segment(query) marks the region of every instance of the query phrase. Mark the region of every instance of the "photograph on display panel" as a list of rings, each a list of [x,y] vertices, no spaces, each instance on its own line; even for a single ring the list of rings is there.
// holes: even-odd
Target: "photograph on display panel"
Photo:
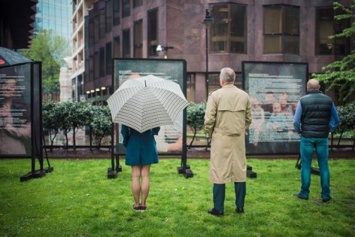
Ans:
[[[0,157],[29,157],[32,155],[31,136],[31,84],[30,64],[25,64],[16,66],[0,68],[0,145]]]
[[[242,68],[244,87],[245,91],[249,94],[252,108],[252,123],[249,128],[246,142],[248,154],[295,154],[299,152],[299,134],[294,130],[293,123],[293,118],[297,103],[300,97],[306,93],[306,83],[308,79],[308,64],[304,63],[263,62],[242,62]]]
[[[156,78],[159,78],[177,83],[180,87],[184,95],[186,95],[185,75],[186,75],[186,60],[162,59],[128,59],[114,59],[113,88],[115,92],[126,80],[130,80],[135,78],[148,77],[147,83]],[[184,116],[182,109],[173,125],[168,125],[160,126],[160,130],[158,134],[155,138],[157,145],[158,152],[161,154],[181,154],[183,151]],[[115,124],[116,128],[114,132],[114,144],[118,144],[118,150],[119,154],[125,154],[125,149],[123,145],[123,138],[119,131],[122,125],[120,124]]]

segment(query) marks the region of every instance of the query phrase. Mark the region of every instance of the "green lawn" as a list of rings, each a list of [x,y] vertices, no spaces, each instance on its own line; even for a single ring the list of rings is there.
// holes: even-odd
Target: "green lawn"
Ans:
[[[35,237],[100,236],[180,236],[184,237],[229,236],[355,236],[355,159],[340,159],[330,161],[332,195],[334,200],[328,204],[319,205],[315,201],[320,198],[319,176],[312,175],[311,197],[307,202],[291,196],[299,191],[300,183],[299,169],[294,168],[295,160],[286,160],[280,159],[270,160],[248,159],[249,164],[258,175],[256,179],[248,178],[245,214],[235,214],[233,185],[228,183],[227,187],[224,218],[207,215],[207,210],[212,207],[212,187],[208,178],[209,160],[192,159],[188,161],[195,176],[187,179],[176,171],[180,163],[180,159],[162,159],[158,165],[151,166],[151,190],[148,202],[148,210],[142,214],[131,211],[133,200],[130,189],[130,169],[125,165],[116,179],[107,179],[107,169],[110,165],[110,159],[71,160],[57,159],[51,160],[54,171],[41,178],[20,182],[20,177],[30,171],[30,160],[0,160],[0,236]]]

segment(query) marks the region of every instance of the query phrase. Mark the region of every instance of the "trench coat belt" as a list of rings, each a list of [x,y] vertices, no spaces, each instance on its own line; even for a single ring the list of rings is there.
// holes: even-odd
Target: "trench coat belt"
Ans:
[[[213,132],[216,133],[221,134],[226,136],[230,136],[237,137],[241,135],[240,133],[229,133],[222,129],[215,127]]]

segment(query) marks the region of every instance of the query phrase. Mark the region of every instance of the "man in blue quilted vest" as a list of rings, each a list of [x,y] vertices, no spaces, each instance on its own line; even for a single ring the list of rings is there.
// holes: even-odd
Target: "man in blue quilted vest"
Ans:
[[[300,135],[300,151],[302,164],[301,169],[301,191],[297,194],[293,195],[301,199],[308,200],[310,191],[311,175],[311,164],[314,151],[316,152],[318,162],[321,182],[321,203],[328,203],[332,198],[330,188],[330,174],[328,164],[329,151],[328,148],[328,139],[329,133],[333,131],[338,126],[340,122],[336,108],[331,98],[320,91],[320,83],[315,79],[310,79],[307,84],[307,95],[301,97],[297,105],[293,121],[293,124],[296,130]]]

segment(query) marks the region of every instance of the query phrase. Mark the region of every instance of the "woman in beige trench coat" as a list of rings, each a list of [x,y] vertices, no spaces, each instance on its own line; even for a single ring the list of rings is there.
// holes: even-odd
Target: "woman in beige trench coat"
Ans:
[[[220,82],[221,88],[211,93],[208,99],[205,115],[205,130],[211,139],[210,176],[210,180],[213,184],[213,197],[214,207],[207,212],[213,215],[220,216],[224,215],[225,183],[234,182],[235,186],[236,200],[236,213],[244,213],[244,203],[246,191],[246,171],[247,167],[245,141],[245,133],[252,121],[250,100],[248,94],[234,85],[235,77],[235,73],[233,69],[229,68],[222,68],[220,74]]]

